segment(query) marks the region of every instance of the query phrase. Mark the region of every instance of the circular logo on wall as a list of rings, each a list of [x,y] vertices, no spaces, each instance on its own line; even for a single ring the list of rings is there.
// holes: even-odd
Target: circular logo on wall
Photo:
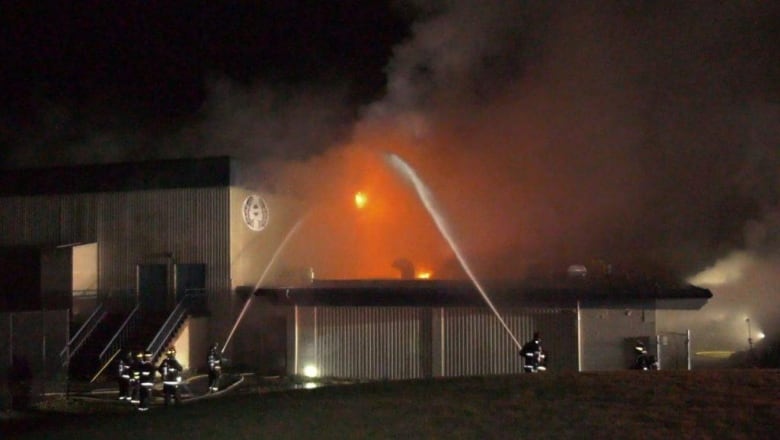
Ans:
[[[248,228],[254,231],[261,231],[267,226],[269,215],[267,206],[264,200],[258,195],[254,194],[247,197],[244,201],[242,207],[242,216],[244,221]]]

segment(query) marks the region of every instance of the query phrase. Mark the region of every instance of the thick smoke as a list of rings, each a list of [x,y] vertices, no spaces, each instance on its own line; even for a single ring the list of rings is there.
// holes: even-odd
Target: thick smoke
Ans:
[[[356,117],[345,103],[345,90],[328,86],[280,90],[266,85],[240,86],[228,81],[214,81],[209,100],[198,115],[174,133],[140,135],[132,129],[75,140],[70,149],[113,159],[229,154],[257,166],[261,189],[299,200],[306,207],[307,219],[286,257],[326,278],[359,278],[399,276],[392,262],[406,259],[416,270],[432,270],[435,276],[460,276],[449,250],[409,187],[380,160],[384,152],[395,152],[409,162],[432,189],[459,242],[481,277],[514,278],[536,271],[563,270],[572,263],[596,268],[608,263],[618,271],[694,282],[711,288],[724,309],[739,303],[739,313],[759,316],[756,321],[778,317],[777,298],[780,222],[780,91],[777,59],[779,6],[772,2],[568,1],[445,0],[413,3],[419,18],[412,26],[410,38],[396,47],[387,65],[387,94]],[[356,190],[368,194],[366,209],[356,211],[351,201]],[[730,278],[711,278],[734,260],[742,263]]]
[[[427,17],[414,25],[411,39],[397,47],[388,65],[388,94],[367,109],[348,144],[293,166],[295,179],[282,168],[277,175],[282,187],[299,187],[303,177],[325,169],[303,194],[323,200],[323,187],[330,195],[349,194],[368,176],[386,173],[370,155],[392,150],[407,159],[429,184],[481,277],[518,277],[535,270],[559,270],[577,262],[595,269],[609,263],[618,271],[682,281],[687,280],[712,288],[716,298],[702,319],[723,332],[725,322],[738,322],[730,335],[741,341],[745,315],[766,323],[778,316],[777,299],[778,223],[780,112],[776,59],[778,7],[766,3],[672,2],[519,2],[463,0],[426,5]],[[433,265],[440,275],[451,273],[452,259],[436,240],[419,241],[436,233],[425,213],[405,206],[417,202],[401,188],[390,190],[408,211],[396,226],[360,240],[343,204],[332,219],[345,227],[346,245],[329,248],[331,260],[346,254],[343,264],[391,253],[384,264],[387,271],[396,257]],[[703,281],[703,269],[717,270],[734,255],[747,257],[738,277],[719,285]],[[394,176],[384,176],[383,189],[393,185]],[[360,252],[346,252],[369,242],[372,246]]]
[[[244,86],[222,77],[210,83],[208,100],[197,116],[197,120],[171,138],[167,150],[169,155],[198,156],[228,155],[247,162],[258,160],[292,160],[303,159],[319,153],[346,137],[354,120],[353,114],[344,103],[347,95],[346,87],[330,84],[328,88],[320,86],[271,87],[266,84]]]
[[[348,165],[350,151],[387,149],[405,155],[434,189],[465,245],[491,276],[506,276],[532,265],[562,265],[600,260],[626,269],[679,278],[692,275],[731,250],[747,247],[743,232],[747,222],[761,222],[776,209],[778,183],[771,164],[777,164],[777,109],[773,102],[772,43],[768,43],[769,5],[718,6],[707,2],[685,6],[648,3],[581,5],[577,2],[554,6],[524,2],[445,2],[426,9],[431,15],[414,25],[411,39],[398,47],[388,66],[388,95],[367,109],[350,143],[309,162],[336,171]],[[348,190],[331,184],[335,191]]]

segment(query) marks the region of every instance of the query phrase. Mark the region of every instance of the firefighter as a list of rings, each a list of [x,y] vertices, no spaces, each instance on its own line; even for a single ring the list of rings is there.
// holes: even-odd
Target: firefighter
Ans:
[[[222,371],[222,358],[218,348],[218,343],[215,342],[210,349],[208,353],[207,360],[209,384],[209,392],[214,392],[218,391],[218,382]]]
[[[128,350],[123,358],[120,359],[117,365],[117,372],[119,391],[118,400],[132,401],[132,397],[131,386],[130,387],[131,380],[133,357],[132,351]]]
[[[544,363],[545,355],[543,351],[539,332],[535,332],[532,339],[524,344],[520,352],[521,356],[523,357],[524,369],[525,373],[534,373],[546,370]]]
[[[148,411],[152,395],[155,376],[155,370],[152,361],[152,354],[148,351],[143,352],[142,360],[138,368],[139,376],[139,411]]]
[[[140,389],[141,369],[143,362],[143,351],[138,350],[135,354],[131,362],[129,386],[130,398],[130,402],[134,405],[138,405],[140,402]]]
[[[167,407],[173,399],[174,403],[179,403],[180,399],[179,392],[179,385],[182,380],[181,373],[183,369],[180,363],[176,360],[175,356],[176,352],[174,347],[170,347],[166,352],[166,358],[160,365],[158,369],[163,381],[164,402]]]
[[[633,368],[634,369],[646,371],[651,370],[656,370],[658,367],[658,363],[655,356],[649,354],[644,344],[641,340],[637,340],[634,349],[636,356]]]

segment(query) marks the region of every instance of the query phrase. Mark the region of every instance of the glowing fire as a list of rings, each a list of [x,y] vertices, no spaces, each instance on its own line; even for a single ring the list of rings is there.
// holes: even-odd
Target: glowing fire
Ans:
[[[423,272],[418,272],[417,277],[419,279],[430,279],[432,276],[432,272],[430,271],[421,271]]]
[[[355,204],[358,209],[363,209],[366,205],[368,200],[366,194],[362,192],[357,192],[354,197]]]

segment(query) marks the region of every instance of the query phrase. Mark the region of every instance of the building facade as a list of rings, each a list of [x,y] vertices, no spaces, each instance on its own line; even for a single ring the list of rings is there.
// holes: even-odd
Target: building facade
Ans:
[[[595,371],[628,369],[635,358],[634,347],[639,339],[655,354],[659,354],[657,336],[666,329],[662,316],[669,310],[699,310],[711,296],[710,291],[689,286],[667,288],[615,280],[566,279],[547,283],[493,282],[485,289],[497,307],[494,313],[470,281],[418,280],[378,280],[316,281],[304,287],[261,288],[256,293],[266,304],[257,308],[279,308],[287,313],[287,370],[289,374],[382,379],[397,379],[519,373],[523,369],[518,349],[538,331],[541,335],[549,369],[557,371]],[[671,347],[664,351],[669,368],[687,365],[686,361],[669,356],[686,356],[685,347]]]
[[[298,203],[240,181],[235,162],[228,158],[206,158],[0,172],[0,263],[5,267],[0,284],[0,367],[7,372],[15,358],[27,358],[36,374],[50,380],[71,373],[77,364],[95,375],[125,349],[148,349],[173,344],[187,370],[203,371],[207,348],[214,342],[230,344],[224,350],[234,368],[245,368],[265,374],[307,374],[375,379],[386,379],[516,373],[522,370],[517,345],[541,331],[551,369],[573,371],[626,369],[627,347],[638,338],[652,339],[660,332],[663,309],[699,309],[711,294],[696,288],[661,288],[635,284],[573,281],[537,287],[514,283],[492,284],[487,292],[496,296],[497,314],[488,307],[470,282],[435,280],[299,280],[289,286],[267,288],[265,279],[269,266],[302,212]]]

